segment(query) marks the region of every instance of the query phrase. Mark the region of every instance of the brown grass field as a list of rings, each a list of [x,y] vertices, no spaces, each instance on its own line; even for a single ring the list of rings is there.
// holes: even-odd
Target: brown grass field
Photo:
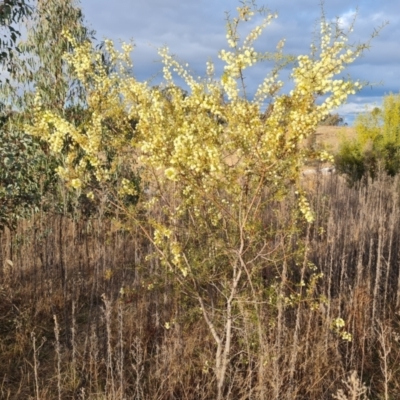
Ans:
[[[138,230],[125,228],[117,218],[96,217],[88,218],[44,212],[19,222],[15,230],[0,230],[0,399],[9,400],[29,399],[35,400],[72,399],[105,400],[142,399],[161,400],[184,399],[207,400],[216,398],[214,366],[215,344],[196,303],[155,258],[150,256],[154,249]],[[260,270],[259,283],[268,300],[256,306],[257,314],[242,298],[235,309],[235,328],[223,399],[244,400],[398,399],[400,391],[400,222],[399,179],[382,176],[371,182],[351,188],[337,175],[325,177],[316,175],[309,190],[309,199],[316,216],[314,224],[292,232],[289,241],[284,229],[284,221],[290,220],[290,210],[295,200],[294,194],[278,204],[274,212],[266,208],[263,223],[274,228],[276,233],[269,240],[285,258],[265,262]],[[351,128],[324,128],[318,131],[317,139],[335,148],[339,131],[343,129],[353,135]],[[299,281],[313,282],[314,267],[321,275],[306,294]],[[299,295],[302,300],[291,305],[279,301],[288,295]],[[335,331],[332,324],[338,317],[346,324]],[[278,283],[284,266],[288,279],[286,284]],[[215,313],[223,312],[223,304],[215,304]],[[341,338],[345,331],[352,336],[351,342]]]
[[[355,129],[351,127],[322,126],[317,128],[316,134],[316,144],[324,147],[329,150],[335,153],[338,149],[341,137],[352,138],[355,136]]]

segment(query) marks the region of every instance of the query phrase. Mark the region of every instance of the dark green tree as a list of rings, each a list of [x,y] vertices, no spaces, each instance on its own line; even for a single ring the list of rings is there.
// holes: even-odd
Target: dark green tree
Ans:
[[[330,113],[318,124],[321,126],[335,126],[348,125],[344,123],[344,119],[337,113],[332,114]]]

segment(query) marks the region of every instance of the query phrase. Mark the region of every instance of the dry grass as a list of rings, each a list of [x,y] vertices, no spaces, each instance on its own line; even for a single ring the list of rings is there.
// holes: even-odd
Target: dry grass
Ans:
[[[20,221],[16,232],[4,231],[0,236],[0,399],[211,399],[216,397],[213,369],[214,343],[196,304],[150,255],[152,248],[135,230],[124,230],[117,222],[105,219],[73,220],[57,215],[36,215],[31,221]],[[400,372],[398,365],[400,353],[398,312],[400,304],[400,245],[399,180],[383,178],[358,188],[349,188],[338,177],[332,176],[315,182],[310,198],[318,218],[310,231],[298,231],[289,245],[285,242],[287,277],[293,283],[312,278],[311,262],[323,273],[307,300],[286,307],[279,299],[259,305],[257,313],[244,302],[238,302],[236,318],[241,329],[235,332],[225,399],[318,399],[395,398],[400,392]],[[281,272],[282,264],[263,270],[265,293],[286,295],[288,290],[301,293],[302,289],[294,284],[276,289],[276,274]],[[344,328],[354,339],[348,343],[332,330],[332,320],[341,317],[347,322]],[[307,246],[306,259],[300,264],[290,256],[300,246]],[[262,327],[262,342],[257,339],[256,322]],[[281,205],[279,219],[284,218],[288,209]],[[311,299],[327,298],[314,307]]]
[[[348,138],[355,138],[355,129],[351,127],[323,126],[318,126],[315,136],[316,144],[324,147],[329,150],[330,150],[334,153],[338,151],[341,136]]]

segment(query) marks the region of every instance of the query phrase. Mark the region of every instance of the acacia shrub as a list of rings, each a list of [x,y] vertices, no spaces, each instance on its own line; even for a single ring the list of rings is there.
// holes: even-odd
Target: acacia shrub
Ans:
[[[130,75],[132,45],[124,44],[121,52],[116,51],[111,40],[104,43],[114,67],[111,74],[102,61],[102,54],[88,41],[79,44],[70,33],[63,32],[75,51],[64,55],[75,77],[85,91],[88,117],[84,122],[67,120],[62,112],[48,108],[40,90],[36,92],[33,122],[25,126],[29,132],[47,142],[54,153],[63,155],[64,163],[56,170],[71,190],[86,191],[88,198],[95,200],[103,195],[99,190],[89,190],[93,181],[106,185],[113,194],[113,205],[125,216],[129,229],[141,231],[153,253],[146,260],[158,260],[153,272],[172,280],[196,306],[214,342],[214,359],[211,364],[215,379],[217,399],[225,398],[233,354],[243,353],[257,365],[258,398],[265,398],[262,384],[268,363],[273,361],[277,372],[289,369],[279,359],[268,360],[265,326],[270,326],[279,339],[284,337],[283,321],[285,312],[300,302],[315,302],[314,291],[319,275],[315,270],[309,282],[299,285],[291,284],[287,251],[296,253],[302,284],[307,263],[303,260],[307,251],[302,234],[313,221],[314,216],[301,185],[300,170],[311,154],[302,143],[315,131],[319,122],[360,87],[360,83],[336,78],[368,45],[351,46],[342,28],[322,18],[320,42],[314,46],[311,54],[297,57],[292,73],[295,88],[288,94],[282,94],[279,71],[294,59],[283,53],[284,41],[278,43],[276,53],[264,53],[255,49],[255,42],[276,16],[255,6],[253,2],[244,2],[233,19],[227,18],[227,49],[220,50],[219,57],[224,63],[224,73],[217,78],[213,62],[207,62],[207,77],[198,79],[191,76],[188,66],[178,63],[166,47],[160,50],[164,81],[158,89]],[[250,99],[245,83],[244,72],[259,61],[273,60],[273,67]],[[277,216],[283,200],[289,193],[294,196],[296,205],[285,211],[286,218],[274,225],[263,217],[267,209]],[[257,14],[262,16],[261,22],[242,39],[239,26],[251,20]],[[278,398],[284,382],[281,373],[276,373],[274,398]],[[175,83],[176,74],[184,80],[190,91],[185,96]],[[269,323],[262,306],[267,304],[274,309]],[[240,337],[250,332],[252,346],[246,346]],[[127,195],[139,198],[136,204],[125,204],[124,199]],[[263,116],[261,110],[266,101],[272,103],[268,113]],[[294,354],[289,368],[293,380],[296,360]],[[116,174],[122,166],[132,176]],[[330,157],[322,151],[315,155],[322,159]],[[166,327],[173,325],[173,320],[163,321]],[[320,105],[315,99],[325,96]],[[108,159],[109,152],[117,156]]]

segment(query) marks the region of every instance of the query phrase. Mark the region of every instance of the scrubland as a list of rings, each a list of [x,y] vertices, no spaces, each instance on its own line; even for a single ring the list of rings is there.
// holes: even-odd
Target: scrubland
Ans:
[[[374,125],[376,155],[350,142],[337,171],[350,174],[350,180],[338,174],[304,174],[304,169],[339,162],[327,150],[335,150],[327,138],[320,143],[317,125],[342,118],[330,114],[367,83],[342,78],[344,69],[360,57],[383,26],[375,28],[366,42],[348,41],[354,23],[347,29],[325,17],[321,9],[320,29],[308,53],[295,56],[284,52],[285,39],[277,42],[273,53],[252,46],[277,15],[251,1],[242,1],[235,17],[226,16],[226,46],[217,53],[224,66],[222,75],[216,74],[214,61],[206,62],[206,76],[195,78],[189,65],[178,62],[166,46],[159,50],[163,80],[160,86],[138,81],[132,73],[132,43],[124,43],[118,52],[110,39],[97,46],[93,34],[85,27],[81,11],[76,1],[47,0],[38,2],[27,22],[29,40],[16,53],[12,79],[0,91],[5,100],[1,117],[0,176],[0,399],[110,399],[229,399],[286,400],[299,399],[395,399],[400,391],[398,314],[400,299],[399,238],[399,181],[395,171],[398,140],[380,140],[380,123]],[[252,97],[246,82],[247,68],[264,61],[273,62]],[[280,72],[289,66],[294,89],[286,94]],[[175,83],[178,77],[185,82],[188,92]],[[243,37],[242,23],[250,28]],[[391,161],[382,165],[382,155]],[[248,24],[253,17],[260,22]]]
[[[0,399],[212,399],[217,397],[213,371],[215,343],[194,299],[176,281],[154,257],[151,243],[137,230],[132,229],[117,217],[94,216],[90,218],[43,213],[19,222],[14,232],[7,229],[1,232],[0,329]],[[263,302],[257,305],[257,314],[241,297],[236,304],[233,317],[241,329],[234,332],[224,399],[362,399],[394,399],[400,393],[399,378],[400,335],[399,328],[400,279],[399,268],[399,179],[384,177],[349,188],[340,176],[315,177],[307,184],[309,200],[316,214],[315,222],[291,233],[279,228],[290,218],[292,195],[274,209],[265,209],[264,222],[275,229],[268,239],[279,256],[259,270],[257,290],[264,290]],[[215,304],[212,312],[223,313],[223,305]],[[212,300],[214,287],[207,287]]]

